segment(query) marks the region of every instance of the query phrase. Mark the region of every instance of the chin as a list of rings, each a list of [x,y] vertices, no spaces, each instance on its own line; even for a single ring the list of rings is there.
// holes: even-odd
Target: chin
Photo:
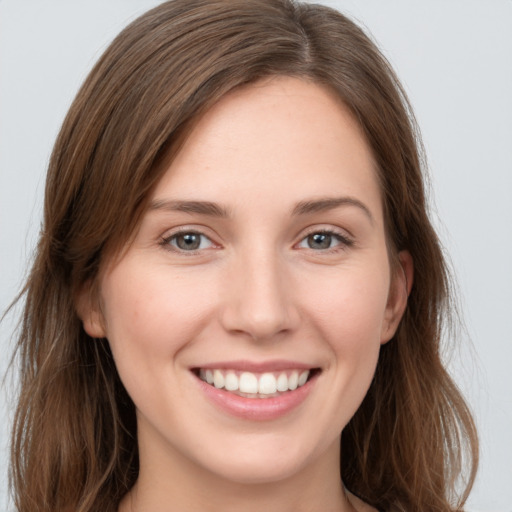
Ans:
[[[302,466],[301,464],[281,460],[277,461],[275,456],[272,460],[242,460],[235,462],[226,464],[225,462],[217,467],[211,469],[219,476],[228,481],[242,485],[253,485],[277,483],[287,479],[301,472]]]
[[[311,463],[314,458],[314,453],[310,453],[305,450],[305,443],[294,441],[292,446],[288,437],[283,437],[282,439],[276,440],[255,441],[251,443],[246,441],[244,445],[233,443],[231,449],[220,454],[211,454],[205,466],[212,473],[228,481],[245,485],[266,484],[283,481],[304,471]]]

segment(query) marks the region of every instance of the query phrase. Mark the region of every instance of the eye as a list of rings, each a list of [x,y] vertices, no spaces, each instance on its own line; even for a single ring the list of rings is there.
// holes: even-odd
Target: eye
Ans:
[[[180,251],[191,252],[210,248],[214,246],[213,242],[209,238],[203,234],[195,231],[185,231],[176,233],[163,239],[162,245],[168,246],[172,249]]]
[[[353,245],[353,241],[342,235],[333,231],[323,230],[311,233],[301,240],[298,245],[299,248],[304,248],[318,251],[347,247]]]

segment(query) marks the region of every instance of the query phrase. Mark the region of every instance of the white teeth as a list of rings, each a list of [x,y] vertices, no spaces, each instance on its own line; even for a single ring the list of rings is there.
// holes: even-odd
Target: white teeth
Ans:
[[[273,374],[269,373],[264,373],[259,380],[259,386],[258,390],[260,394],[274,394],[277,390],[277,384],[276,379]]]
[[[220,370],[214,370],[213,375],[213,383],[216,388],[223,388],[224,386],[225,381],[224,376]]]
[[[302,386],[307,382],[310,372],[309,370],[300,371],[296,370],[288,372],[255,374],[251,372],[243,372],[240,374],[233,370],[208,369],[206,370],[201,369],[199,372],[200,379],[220,389],[224,388],[228,391],[234,392],[238,391],[245,394],[265,397],[288,391],[292,391]]]
[[[239,380],[235,373],[233,372],[228,372],[225,378],[225,389],[229,391],[235,391],[239,389]]]
[[[257,377],[253,374],[248,372],[245,372],[240,375],[239,384],[239,390],[244,393],[258,393],[258,381]]]
[[[298,387],[299,387],[303,386],[306,382],[308,378],[309,374],[309,371],[303,371],[300,375],[298,379]]]
[[[277,391],[282,392],[288,391],[288,378],[286,374],[287,373],[281,373],[277,379],[276,385]]]
[[[295,390],[298,386],[298,373],[297,371],[293,371],[290,376],[288,380],[288,389],[291,390]]]

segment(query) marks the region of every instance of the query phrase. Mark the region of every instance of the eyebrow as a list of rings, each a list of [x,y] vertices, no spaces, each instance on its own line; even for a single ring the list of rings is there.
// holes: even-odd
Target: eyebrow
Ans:
[[[157,210],[174,211],[197,214],[214,217],[225,218],[229,217],[229,211],[216,203],[205,201],[179,201],[157,200],[151,203],[149,207],[150,210]]]
[[[163,200],[156,200],[150,203],[149,209],[154,210],[175,211],[221,218],[229,218],[230,214],[228,209],[216,203],[208,201]],[[297,216],[305,215],[334,209],[343,206],[353,206],[361,209],[373,224],[374,219],[368,207],[361,201],[353,197],[347,196],[342,197],[324,198],[314,200],[302,201],[296,204],[292,211],[292,215]]]
[[[305,215],[320,212],[337,208],[341,206],[353,206],[361,209],[373,224],[374,219],[369,208],[361,201],[353,197],[347,196],[342,196],[344,197],[324,198],[313,200],[300,202],[293,208],[293,215]]]

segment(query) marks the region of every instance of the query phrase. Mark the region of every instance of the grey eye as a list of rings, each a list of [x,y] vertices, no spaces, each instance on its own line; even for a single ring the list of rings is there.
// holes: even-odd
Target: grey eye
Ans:
[[[176,243],[177,247],[183,250],[194,250],[198,249],[201,243],[201,235],[194,233],[189,233],[185,234],[176,236]]]
[[[212,243],[210,239],[204,235],[200,233],[194,232],[182,232],[184,233],[179,233],[172,236],[167,239],[167,243],[172,246],[181,251],[194,251],[211,247]]]
[[[333,237],[331,234],[325,233],[315,233],[306,237],[307,244],[308,248],[313,249],[327,249],[332,247]]]
[[[316,232],[312,232],[301,240],[298,245],[298,248],[307,249],[317,251],[324,251],[342,249],[347,248],[352,246],[354,242],[349,238],[337,232],[327,230],[325,231],[321,230]]]

